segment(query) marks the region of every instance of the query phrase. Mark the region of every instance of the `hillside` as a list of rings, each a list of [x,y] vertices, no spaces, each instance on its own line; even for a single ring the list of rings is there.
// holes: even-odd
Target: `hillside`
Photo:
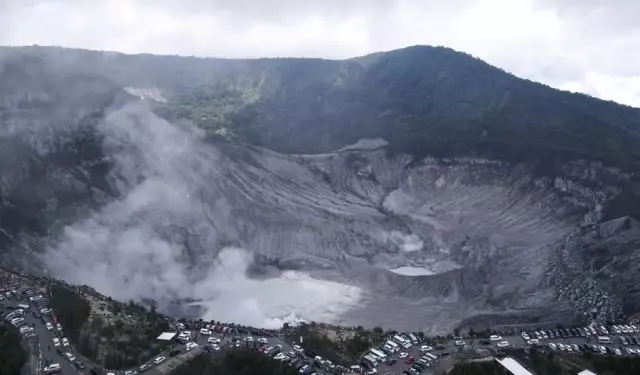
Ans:
[[[240,60],[192,58],[169,56],[133,55],[53,48],[31,47],[4,49],[0,52],[13,68],[7,70],[7,61],[1,78],[5,81],[20,74],[20,70],[41,74],[73,71],[78,79],[109,80],[118,85],[137,88],[136,94],[161,97],[168,101],[164,114],[188,119],[215,134],[287,153],[319,153],[339,148],[367,137],[380,137],[390,141],[392,151],[421,155],[450,156],[486,156],[512,162],[533,161],[548,169],[555,162],[583,158],[600,161],[612,166],[633,169],[640,161],[640,110],[578,94],[563,92],[519,78],[465,54],[441,47],[417,46],[343,61],[312,59],[270,59]]]
[[[138,55],[38,47],[0,48],[0,143],[0,264],[89,286],[121,301],[151,301],[164,312],[271,327],[302,316],[308,320],[394,329],[444,332],[459,327],[618,320],[640,311],[640,291],[637,280],[640,225],[630,216],[640,216],[636,178],[639,110],[553,89],[520,79],[462,53],[439,47],[415,47],[346,60],[292,59],[230,60]]]

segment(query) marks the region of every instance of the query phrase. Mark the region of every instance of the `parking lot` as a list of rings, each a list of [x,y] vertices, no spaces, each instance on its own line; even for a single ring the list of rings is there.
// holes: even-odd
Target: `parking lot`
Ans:
[[[204,324],[202,329],[186,327],[182,329],[176,328],[177,334],[189,332],[189,339],[173,339],[171,345],[164,351],[146,363],[129,370],[115,371],[104,370],[75,351],[72,345],[65,336],[64,328],[57,321],[55,313],[49,305],[46,289],[27,286],[17,282],[0,285],[0,301],[3,323],[12,327],[21,334],[23,340],[36,341],[40,348],[39,368],[46,373],[79,374],[122,374],[131,375],[152,370],[174,357],[181,355],[196,348],[207,348],[212,355],[221,349],[254,347],[261,340],[263,348],[278,347],[282,352],[293,351],[289,344],[273,337],[238,335],[226,327],[219,327],[218,333],[214,324]],[[47,371],[47,367],[54,364],[60,365]],[[207,326],[211,332],[207,332]]]
[[[224,349],[247,348],[259,350],[303,371],[305,375],[348,372],[347,368],[341,368],[321,358],[307,356],[304,349],[285,342],[277,337],[261,336],[251,332],[240,333],[233,326],[202,322],[194,326],[176,322],[174,328],[176,334],[168,348],[146,363],[125,371],[110,371],[102,369],[77,353],[65,337],[64,327],[59,325],[54,311],[49,307],[46,289],[13,282],[0,284],[0,303],[2,307],[3,324],[11,326],[27,340],[38,344],[40,349],[39,368],[44,369],[53,364],[58,364],[60,369],[54,369],[49,373],[78,374],[106,374],[113,373],[131,375],[147,371],[162,373],[163,364],[196,349],[212,356]],[[378,349],[383,349],[385,358],[377,357],[376,366],[363,367],[360,371],[366,374],[399,375],[436,374],[452,365],[451,356],[459,351],[473,351],[477,349],[487,349],[491,352],[499,352],[504,348],[522,348],[537,346],[553,351],[574,353],[589,352],[605,355],[630,356],[640,356],[640,331],[636,325],[616,325],[609,327],[597,326],[562,329],[531,330],[520,334],[502,337],[497,335],[489,338],[457,338],[440,341],[437,346],[429,339],[430,344],[413,341],[410,347],[403,348],[401,341],[389,336],[385,342],[394,342],[396,346],[388,343],[384,350],[382,345]],[[401,340],[411,342],[409,336],[400,334]],[[416,361],[424,364],[415,366]]]

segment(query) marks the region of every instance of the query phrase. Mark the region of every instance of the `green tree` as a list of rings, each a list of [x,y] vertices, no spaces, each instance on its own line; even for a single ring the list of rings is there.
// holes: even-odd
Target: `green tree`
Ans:
[[[299,375],[296,370],[287,366],[281,362],[261,354],[254,350],[242,349],[231,351],[219,356],[200,356],[182,368],[176,370],[175,375]]]
[[[20,338],[17,334],[9,329],[5,325],[0,325],[0,375],[15,375],[20,374],[21,369],[26,362],[26,358],[27,356],[21,345]]]
[[[89,317],[91,309],[89,303],[74,291],[68,289],[62,286],[54,285],[51,288],[51,305],[64,329],[67,336],[72,343],[78,344],[82,327]]]

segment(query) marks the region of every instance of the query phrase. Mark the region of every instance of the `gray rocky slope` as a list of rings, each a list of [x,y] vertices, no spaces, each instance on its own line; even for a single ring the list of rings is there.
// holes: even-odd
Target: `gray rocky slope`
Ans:
[[[638,280],[640,227],[634,219],[602,214],[603,208],[629,184],[631,176],[595,163],[569,162],[554,177],[538,177],[530,167],[483,159],[419,159],[386,150],[384,139],[367,139],[339,150],[318,155],[288,155],[240,144],[212,143],[193,125],[165,121],[154,114],[153,105],[134,96],[164,100],[158,89],[127,87],[101,76],[79,72],[77,66],[64,63],[54,66],[36,58],[4,61],[0,75],[0,264],[8,267],[48,273],[56,277],[96,287],[99,291],[120,299],[143,299],[173,310],[176,301],[204,302],[202,312],[216,318],[262,325],[269,318],[295,312],[306,318],[389,328],[444,331],[456,325],[533,324],[599,320],[604,321],[637,313],[640,307]],[[420,267],[430,275],[408,276],[389,271],[404,266]]]
[[[639,304],[637,281],[639,225],[627,217],[601,223],[600,209],[618,192],[629,176],[590,163],[566,164],[563,177],[538,178],[526,167],[479,159],[415,160],[408,156],[386,153],[384,139],[364,140],[352,146],[322,155],[286,155],[255,147],[208,143],[195,128],[167,122],[153,114],[147,103],[134,101],[124,93],[107,101],[110,109],[97,113],[79,113],[79,127],[69,128],[51,123],[36,132],[18,120],[3,137],[13,161],[3,158],[3,264],[37,271],[42,267],[53,276],[90,285],[119,299],[148,299],[167,309],[177,300],[215,299],[220,290],[208,290],[217,282],[232,290],[244,281],[233,279],[225,285],[212,273],[245,273],[254,280],[277,279],[289,270],[353,287],[359,291],[340,300],[344,308],[330,307],[320,318],[349,324],[376,325],[400,329],[446,330],[456,325],[533,324],[565,322],[575,319],[604,321],[637,311]],[[228,247],[242,248],[250,254],[248,264],[225,270],[218,254]],[[430,275],[408,276],[388,271],[401,265],[428,268]],[[10,227],[17,210],[31,230]],[[277,293],[283,304],[297,305],[291,296],[284,289]]]

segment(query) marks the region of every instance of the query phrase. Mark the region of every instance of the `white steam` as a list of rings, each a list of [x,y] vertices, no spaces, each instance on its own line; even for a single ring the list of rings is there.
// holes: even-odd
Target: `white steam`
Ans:
[[[202,305],[208,309],[203,318],[246,323],[250,325],[271,328],[280,328],[284,322],[294,321],[299,317],[306,320],[321,321],[330,321],[350,307],[352,303],[360,298],[360,292],[358,288],[346,286],[335,282],[315,280],[300,272],[286,271],[281,277],[261,281],[249,279],[244,276],[250,260],[249,254],[241,249],[227,248],[218,255],[220,263],[210,274],[208,279],[196,285],[194,294],[203,301]]]
[[[279,278],[258,281],[247,278],[246,272],[252,260],[249,252],[236,248],[220,250],[227,239],[241,237],[237,234],[244,223],[232,214],[232,204],[221,191],[230,184],[218,150],[202,141],[202,135],[192,128],[184,128],[158,118],[141,104],[126,107],[109,115],[98,128],[105,136],[104,150],[113,160],[112,182],[122,194],[122,198],[104,207],[90,217],[65,228],[62,238],[46,252],[45,260],[53,275],[71,282],[90,285],[105,294],[121,300],[153,299],[162,306],[179,299],[197,299],[206,309],[205,318],[262,326],[279,326],[287,317],[296,316],[304,319],[328,321],[359,299],[360,290],[335,283],[316,280],[298,272],[286,272]]]
[[[393,230],[389,235],[389,239],[397,246],[403,251],[408,252],[418,251],[422,249],[425,243],[415,234],[410,234],[406,235],[397,230]]]

